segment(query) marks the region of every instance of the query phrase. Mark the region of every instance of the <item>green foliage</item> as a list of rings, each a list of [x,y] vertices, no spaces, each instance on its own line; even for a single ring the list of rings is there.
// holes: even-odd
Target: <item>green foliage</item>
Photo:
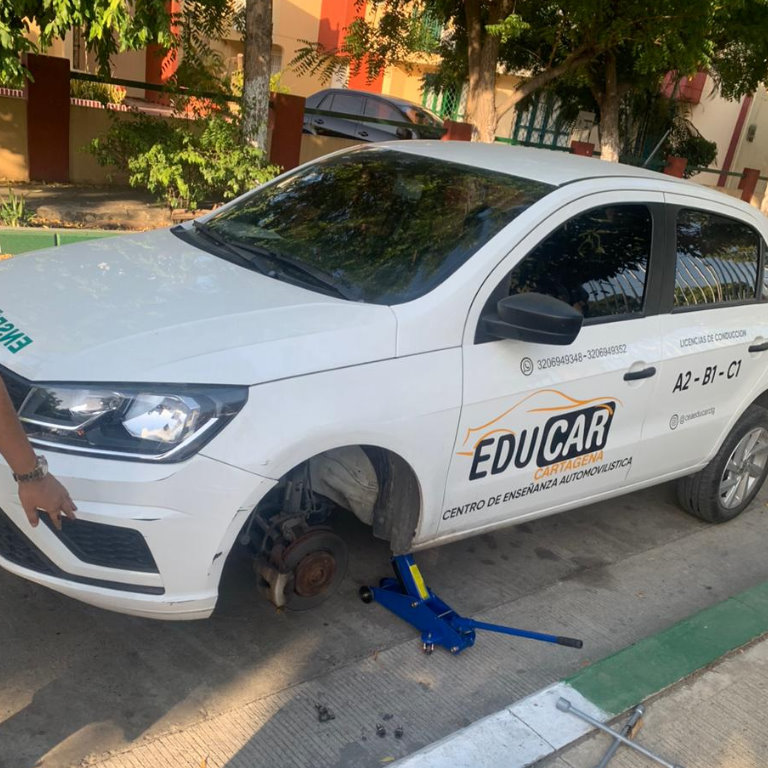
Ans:
[[[234,72],[229,79],[229,88],[231,93],[238,98],[242,97],[244,73],[242,69]],[[270,92],[290,94],[290,89],[281,83],[282,72],[276,72],[270,76],[269,87]]]
[[[506,43],[510,41],[516,41],[520,39],[524,33],[528,32],[531,28],[531,24],[523,19],[518,13],[512,13],[504,19],[499,24],[489,24],[486,28],[489,33],[498,37],[502,43]]]
[[[142,49],[152,43],[171,49],[183,43],[189,68],[196,58],[210,52],[209,40],[220,38],[231,23],[233,14],[229,0],[186,0],[180,14],[171,13],[166,0],[45,0],[1,0],[0,5],[0,83],[20,84],[28,76],[18,54],[44,52],[56,38],[62,38],[74,27],[81,27],[87,51],[95,57],[100,74],[108,75],[110,56],[121,51]],[[39,28],[39,36],[33,39],[29,34],[32,24]]]
[[[229,200],[276,175],[279,169],[266,163],[263,152],[240,142],[240,127],[237,119],[230,115],[214,113],[197,121],[169,120],[141,114],[125,119],[114,119],[107,136],[92,141],[90,150],[101,164],[128,172],[131,186],[146,189],[169,206],[195,209],[204,204],[214,204]]]
[[[124,101],[126,94],[125,88],[111,84],[79,80],[70,80],[70,95],[77,98],[86,99],[97,101],[105,105],[110,104],[120,104]]]
[[[689,178],[698,172],[692,169],[706,167],[713,163],[717,156],[717,143],[704,138],[689,122],[687,125],[677,126],[670,135],[666,154],[687,158],[688,162],[684,174],[685,178]]]
[[[377,0],[375,18],[356,18],[346,30],[344,41],[337,50],[325,50],[321,45],[304,41],[291,64],[301,74],[312,74],[327,80],[343,65],[355,72],[364,67],[369,78],[375,78],[388,64],[407,62],[420,47],[413,45],[413,20],[426,17],[440,21],[446,31],[434,51],[440,58],[438,70],[425,78],[425,86],[437,90],[470,82],[470,110],[475,89],[493,90],[497,69],[527,74],[508,103],[499,107],[500,114],[522,96],[564,77],[602,97],[608,92],[608,69],[615,61],[621,94],[634,89],[656,90],[660,76],[673,69],[684,75],[705,67],[714,76],[726,98],[736,98],[755,89],[768,75],[768,2],[761,0],[581,0],[550,2],[529,0]],[[475,55],[470,66],[470,51],[483,49],[483,56]]]
[[[4,0],[0,5],[0,78],[17,82],[28,74],[19,57],[20,53],[45,51],[54,39],[64,37],[67,31],[77,26],[82,27],[87,50],[93,54],[102,73],[108,74],[110,56],[118,51],[142,48],[153,42],[172,47],[174,40],[171,31],[171,18],[165,0],[133,0],[127,3],[114,0],[49,0],[45,3],[34,0]],[[39,36],[35,41],[28,35],[31,23],[39,27]]]
[[[0,225],[11,227],[29,226],[34,215],[32,211],[27,208],[26,201],[23,195],[14,193],[10,186],[8,189],[8,196],[4,199],[0,200]]]

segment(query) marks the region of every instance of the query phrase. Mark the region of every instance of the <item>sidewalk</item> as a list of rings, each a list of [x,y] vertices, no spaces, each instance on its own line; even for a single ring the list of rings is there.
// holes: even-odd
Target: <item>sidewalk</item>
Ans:
[[[27,205],[46,225],[51,227],[70,226],[103,229],[146,230],[169,226],[172,222],[169,210],[161,204],[156,203],[152,195],[129,187],[61,184],[13,183],[10,188],[15,195],[22,195]],[[0,202],[8,197],[8,186],[0,187]]]
[[[765,693],[768,688],[768,640],[762,639],[732,653],[719,662],[647,701],[641,728],[634,738],[637,742],[669,762],[689,768],[762,768],[768,764],[768,732],[766,728]],[[594,733],[582,741],[537,764],[537,768],[591,768],[598,765],[612,739],[606,734]],[[658,764],[623,745],[610,762],[608,768],[641,768]],[[626,718],[621,717],[612,724],[620,729]]]
[[[450,736],[397,763],[397,768],[514,768],[592,768],[599,765],[612,739],[570,712],[561,712],[556,705],[560,697],[591,717],[620,729],[632,707],[643,702],[646,711],[635,741],[677,768],[762,768],[768,764],[768,731],[763,707],[768,680],[768,582],[704,610],[589,667],[580,672]],[[610,761],[610,768],[640,768],[655,762],[624,745]]]

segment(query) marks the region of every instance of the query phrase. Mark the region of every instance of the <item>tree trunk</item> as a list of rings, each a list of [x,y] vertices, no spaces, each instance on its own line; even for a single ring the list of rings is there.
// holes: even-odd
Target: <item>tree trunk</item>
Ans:
[[[617,80],[617,71],[615,55],[610,51],[606,56],[605,83],[605,92],[599,95],[598,102],[600,109],[600,120],[599,124],[601,145],[601,159],[612,162],[619,162],[620,145],[619,126],[619,106],[620,98]]]
[[[467,0],[464,4],[468,38],[468,79],[467,118],[475,128],[473,139],[485,142],[493,142],[498,121],[495,100],[496,70],[499,54],[499,37],[489,35],[485,29],[486,23],[496,23],[507,16],[510,12],[511,4],[510,0],[498,0],[490,4],[488,21],[483,20],[480,0]]]
[[[246,0],[245,36],[244,41],[244,70],[242,104],[242,132],[244,141],[266,151],[269,102],[269,88],[272,34],[272,0]]]

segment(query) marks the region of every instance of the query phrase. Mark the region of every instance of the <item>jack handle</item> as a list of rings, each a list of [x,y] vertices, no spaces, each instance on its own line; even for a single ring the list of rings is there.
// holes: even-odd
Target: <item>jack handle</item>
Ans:
[[[499,625],[477,621],[471,619],[467,620],[472,628],[527,638],[580,649],[583,647],[583,641],[575,638],[545,634]]]

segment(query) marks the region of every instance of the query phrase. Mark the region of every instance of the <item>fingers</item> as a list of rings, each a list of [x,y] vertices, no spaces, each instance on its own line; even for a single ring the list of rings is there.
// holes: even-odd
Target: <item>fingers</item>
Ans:
[[[57,509],[57,511],[47,511],[48,516],[56,530],[61,530],[61,520],[60,513]]]
[[[77,508],[64,486],[52,475],[48,475],[40,480],[19,485],[19,497],[30,525],[36,527],[39,521],[39,514],[47,514],[53,525],[57,530],[61,530],[61,517],[64,516],[72,520],[76,519],[75,512]]]
[[[77,518],[76,517],[75,512],[78,510],[76,506],[69,495],[67,494],[65,499],[61,506],[61,510],[62,514],[73,520]]]
[[[32,527],[37,527],[39,520],[38,510],[33,506],[27,505],[25,504],[23,508],[29,522]]]
[[[52,523],[57,530],[61,530],[62,525],[61,520],[64,516],[74,521],[76,517],[75,513],[76,507],[68,495],[61,502],[58,509],[46,511]],[[38,511],[43,512],[43,510]]]

